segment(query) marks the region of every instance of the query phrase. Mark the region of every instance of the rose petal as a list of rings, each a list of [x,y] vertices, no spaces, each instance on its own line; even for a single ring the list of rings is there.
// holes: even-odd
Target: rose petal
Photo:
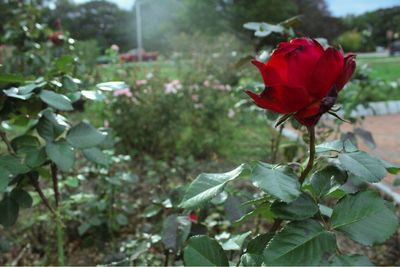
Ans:
[[[266,65],[266,64],[256,60],[252,60],[251,62],[259,69],[260,73],[262,76],[264,83],[266,87],[270,87],[276,85],[284,83],[282,82],[278,73],[275,69],[271,67]]]
[[[339,77],[336,81],[336,87],[339,92],[349,80],[351,77],[356,67],[355,57],[357,57],[353,54],[350,54],[346,56],[344,60],[345,61],[343,70]]]
[[[307,93],[306,89],[302,88],[298,88],[278,86],[266,88],[261,94],[256,94],[250,91],[245,92],[253,99],[256,104],[262,108],[271,110],[279,113],[286,114],[296,112],[301,109],[307,106],[311,103],[311,100]]]
[[[251,91],[247,90],[246,93],[252,98],[256,105],[257,105],[262,108],[266,109],[271,110],[278,113],[289,113],[282,104],[283,103],[279,102],[277,98],[275,98],[276,91],[271,88],[269,88],[264,90],[264,92],[260,94],[257,94]],[[269,94],[265,93],[263,93],[267,90],[271,91],[270,92]]]
[[[343,57],[339,51],[333,48],[328,48],[320,59],[316,65],[314,70],[309,81],[308,87],[310,94],[318,99],[321,99],[326,96],[343,70],[344,61]]]
[[[309,78],[319,60],[324,53],[323,48],[318,44],[307,38],[297,38],[288,43],[279,46],[277,50],[272,54],[270,60],[266,63],[267,67],[273,68],[283,82],[281,84],[291,87],[296,87],[307,88]]]

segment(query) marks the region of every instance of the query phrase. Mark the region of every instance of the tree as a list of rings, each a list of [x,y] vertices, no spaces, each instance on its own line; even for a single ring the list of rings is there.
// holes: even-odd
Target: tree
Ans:
[[[122,49],[129,49],[134,43],[133,18],[130,12],[122,10],[115,4],[101,0],[93,1],[78,5],[76,5],[67,0],[62,0],[57,2],[56,9],[51,12],[50,16],[50,20],[53,21],[60,19],[64,28],[65,28],[70,32],[72,37],[78,40],[83,40],[96,39],[101,47],[104,49],[115,43],[119,45]]]

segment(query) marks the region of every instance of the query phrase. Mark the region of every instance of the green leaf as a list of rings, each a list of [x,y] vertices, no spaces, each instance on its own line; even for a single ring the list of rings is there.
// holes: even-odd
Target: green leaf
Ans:
[[[9,97],[16,98],[21,100],[25,100],[29,99],[32,95],[32,93],[24,94],[21,93],[18,88],[12,87],[12,88],[5,90],[3,90],[4,94],[8,96]]]
[[[379,159],[372,157],[368,154],[362,151],[358,151],[356,152],[339,154],[339,160],[344,169],[352,173],[360,178],[365,181],[374,183],[380,181],[387,173],[385,168]]]
[[[122,214],[118,214],[116,218],[116,220],[118,224],[123,226],[128,225],[129,221],[127,217],[126,216]]]
[[[268,266],[284,265],[289,266],[303,266],[318,265],[326,256],[335,252],[336,248],[336,240],[334,234],[325,230],[319,222],[309,219],[311,220],[298,221],[287,224],[283,229],[274,236],[264,250],[264,263]]]
[[[43,164],[46,160],[46,153],[43,147],[40,147],[40,143],[37,137],[29,135],[23,135],[12,139],[11,144],[19,156],[23,156],[25,158],[24,162],[27,166],[31,168],[35,168]]]
[[[48,142],[46,146],[46,152],[49,157],[60,169],[61,170],[65,172],[70,171],[71,169],[74,165],[75,160],[75,156],[74,149],[65,141],[59,141],[57,142]]]
[[[290,203],[286,203],[281,201],[275,201],[271,206],[271,210],[277,218],[289,220],[303,220],[311,217],[317,213],[319,209],[317,205],[311,197],[307,193],[302,193],[298,198]]]
[[[104,141],[107,135],[99,131],[95,128],[89,124],[84,122],[82,122],[75,126],[70,129],[67,135],[67,140],[73,147],[82,149],[94,147],[94,146],[98,145]]]
[[[9,175],[10,177],[10,172],[6,169],[4,167],[0,166],[0,193],[4,192],[4,191],[7,187],[10,181]]]
[[[379,194],[373,191],[365,191],[352,195],[348,195],[341,199],[335,207],[331,219],[331,224],[332,228],[345,233],[354,240],[365,245],[371,245],[383,242],[391,236],[396,231],[398,224],[398,220],[394,212],[387,206],[387,202],[380,197]]]
[[[189,235],[191,226],[191,222],[187,216],[177,216],[176,214],[172,214],[165,219],[163,223],[162,236],[162,241],[166,249],[170,249],[176,251],[182,247]]]
[[[39,139],[34,136],[30,135],[23,135],[15,138],[11,141],[11,144],[14,150],[18,153],[24,153],[28,152],[33,149],[37,149],[40,145]]]
[[[142,216],[145,218],[150,218],[158,214],[162,209],[162,207],[161,206],[152,204],[152,205],[149,206],[145,208],[143,212],[142,211]]]
[[[269,219],[274,219],[274,215],[271,210],[271,205],[269,202],[265,202],[257,205],[257,207],[253,210],[245,214],[237,220],[234,222],[234,226],[240,225],[241,224],[245,221],[258,215],[259,215],[264,218]]]
[[[388,172],[391,174],[398,174],[400,170],[400,166],[398,165],[393,164],[387,161],[380,159],[380,160],[383,164],[387,171]]]
[[[109,159],[107,155],[102,152],[99,148],[95,147],[91,148],[85,149],[82,151],[86,159],[95,163],[106,166],[109,164]]]
[[[300,185],[297,178],[293,173],[289,172],[285,172],[283,168],[279,167],[274,167],[265,163],[259,162],[253,170],[251,176],[252,180],[254,184],[265,192],[276,197],[281,200],[288,203],[296,199],[300,194]]]
[[[25,165],[21,163],[21,159],[15,156],[11,155],[4,155],[0,156],[0,167],[4,168],[5,169],[10,173],[13,175],[17,175],[26,173],[30,171],[30,168]]]
[[[343,151],[344,148],[343,141],[339,140],[333,140],[335,141],[331,141],[320,144],[316,146],[316,153],[321,153],[328,152],[332,151],[339,152]]]
[[[238,266],[261,266],[261,265],[263,262],[263,256],[258,254],[256,254],[246,253],[242,255],[240,259],[240,265]]]
[[[96,85],[97,88],[104,91],[111,91],[123,89],[127,88],[128,86],[125,82],[119,81],[112,81],[114,82],[110,82],[100,83]]]
[[[82,96],[86,98],[87,99],[97,101],[101,101],[106,99],[106,97],[101,91],[95,90],[96,91],[90,90],[82,90],[81,92]]]
[[[265,248],[267,244],[272,238],[274,235],[271,233],[267,233],[265,234],[261,234],[256,237],[249,242],[247,246],[246,253],[254,254],[258,255],[262,255]]]
[[[320,198],[324,196],[330,192],[340,187],[340,183],[341,184],[345,183],[347,177],[346,173],[335,166],[330,165],[325,168],[319,171],[314,173],[311,178],[311,183],[313,191],[318,198]]]
[[[224,251],[217,241],[206,236],[195,236],[190,238],[187,245],[184,250],[184,258],[185,266],[229,266],[229,263]]]
[[[19,206],[19,208],[29,208],[32,206],[33,200],[30,194],[26,191],[20,188],[14,188],[11,193],[11,198],[14,199]]]
[[[223,241],[221,245],[224,250],[238,250],[238,251],[242,250],[243,245],[245,240],[251,233],[251,231],[249,231],[241,234],[237,234],[232,236],[227,240]]]
[[[194,209],[204,204],[223,191],[226,184],[230,181],[238,177],[245,170],[247,165],[243,164],[231,171],[226,173],[213,174],[211,173],[203,173],[198,176],[189,186],[180,205],[178,205],[182,208],[189,209]]]
[[[331,266],[374,266],[366,256],[360,255],[336,255],[331,261]]]
[[[284,27],[280,25],[275,25],[263,22],[259,23],[260,22],[248,22],[243,25],[244,28],[249,29],[255,31],[254,35],[258,37],[265,37],[271,34],[272,33],[281,33],[284,31]]]
[[[78,233],[80,236],[84,235],[87,231],[88,230],[89,230],[91,226],[92,225],[88,223],[85,223],[81,224],[78,228]]]
[[[9,227],[15,224],[17,220],[19,211],[19,207],[17,202],[12,198],[11,197],[6,195],[2,200],[0,203],[0,215],[1,213],[0,220],[0,224],[4,226],[5,227]]]
[[[75,91],[79,89],[78,84],[82,83],[77,79],[70,77],[72,76],[66,75],[62,77],[62,83],[64,88],[70,91]]]
[[[53,140],[58,138],[69,126],[66,121],[66,120],[63,116],[53,113],[51,110],[47,109],[42,112],[42,115],[38,122],[37,129],[38,132],[41,137],[48,141],[53,141]]]
[[[69,98],[64,95],[56,93],[52,91],[46,90],[42,90],[39,95],[39,96],[43,102],[56,109],[64,111],[72,111],[73,107],[71,102]]]
[[[42,147],[38,149],[33,149],[28,152],[26,152],[25,160],[25,164],[29,167],[32,168],[36,168],[44,164],[47,160],[47,156],[46,152],[45,147]]]
[[[59,57],[54,63],[55,68],[60,72],[69,73],[73,71],[75,59],[74,58],[72,55],[66,55]]]

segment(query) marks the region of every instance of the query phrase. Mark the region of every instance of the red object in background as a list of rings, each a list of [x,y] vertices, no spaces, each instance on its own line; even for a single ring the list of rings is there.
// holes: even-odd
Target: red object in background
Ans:
[[[197,223],[198,221],[198,217],[193,210],[188,216],[190,221],[193,223]]]
[[[64,36],[63,32],[59,31],[55,31],[57,32],[53,32],[48,38],[52,43],[56,45],[60,45],[63,44],[64,40]]]
[[[135,50],[131,50],[126,53],[123,53],[119,55],[120,60],[124,62],[135,62],[139,61],[139,51]],[[157,52],[150,52],[142,51],[142,60],[145,61],[154,61],[158,59],[159,53]]]
[[[272,54],[270,59],[265,63],[255,60],[252,61],[258,68],[262,76],[265,86],[265,90],[260,94],[256,94],[250,91],[245,91],[259,107],[283,114],[293,115],[301,124],[308,126],[312,126],[316,124],[322,115],[330,110],[336,101],[338,93],[349,80],[355,69],[355,55],[350,54],[345,57],[343,55],[343,51],[330,47],[325,49],[315,40],[307,38],[297,38],[287,42],[281,42]]]
[[[61,30],[62,28],[62,24],[60,19],[56,19],[54,23],[54,28],[57,30]]]

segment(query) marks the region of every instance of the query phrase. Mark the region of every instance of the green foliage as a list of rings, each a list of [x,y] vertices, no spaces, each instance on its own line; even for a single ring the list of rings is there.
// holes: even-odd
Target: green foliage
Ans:
[[[21,2],[15,6],[15,17],[9,19],[4,27],[5,33],[4,40],[9,46],[13,46],[14,58],[6,58],[0,69],[0,111],[2,122],[0,129],[1,139],[4,145],[0,147],[1,191],[1,224],[8,227],[16,223],[19,214],[22,209],[31,207],[33,203],[31,195],[27,190],[35,189],[40,199],[55,216],[58,224],[62,218],[58,210],[59,200],[59,192],[58,177],[61,173],[65,174],[75,172],[74,166],[78,151],[82,151],[89,160],[105,165],[106,163],[101,150],[95,147],[103,143],[107,137],[111,138],[108,133],[99,131],[88,123],[79,123],[72,127],[70,126],[75,119],[71,113],[77,109],[77,103],[81,100],[83,84],[81,80],[77,78],[77,71],[80,67],[78,60],[72,52],[74,40],[67,37],[68,33],[63,33],[63,39],[51,41],[51,30],[39,21],[41,11],[35,4]],[[53,185],[56,207],[52,208],[53,204],[43,192],[42,187],[51,175],[53,179]],[[59,243],[59,248],[64,245]]]
[[[362,183],[375,182],[379,181],[386,175],[387,170],[396,171],[396,167],[373,157],[364,152],[360,151],[348,140],[335,140],[316,146],[321,162],[315,163],[316,168],[311,172],[306,174],[306,181],[301,185],[297,178],[298,174],[291,167],[277,166],[260,162],[252,166],[251,178],[253,185],[263,191],[260,197],[251,199],[241,205],[254,205],[254,211],[260,209],[269,211],[268,216],[260,216],[259,218],[274,219],[274,224],[269,232],[258,236],[249,242],[246,249],[241,249],[242,254],[239,262],[241,266],[312,265],[321,265],[332,264],[343,265],[370,264],[368,258],[358,255],[344,255],[337,251],[336,234],[333,230],[339,231],[345,234],[350,238],[364,245],[373,245],[384,242],[395,232],[398,226],[398,219],[391,204],[383,199],[376,192],[362,190]],[[207,177],[203,173],[186,190],[186,195],[183,203],[188,202],[188,195],[200,196],[190,208],[197,208],[200,203],[211,201],[212,197],[221,192],[226,182],[230,180],[231,175],[223,174],[211,174],[215,181],[220,177],[227,177],[218,182],[213,183],[216,189],[210,194]],[[232,246],[228,246],[217,237],[224,250],[232,250]],[[333,163],[325,161],[333,155],[339,159]],[[189,265],[196,264],[196,260],[191,260]],[[282,229],[278,231],[283,222]]]
[[[228,260],[221,246],[214,240],[206,236],[193,236],[189,241],[184,251],[184,261],[186,266],[228,266],[229,264]]]
[[[294,174],[289,171],[285,167],[272,166],[268,164],[259,162],[252,172],[252,180],[255,185],[267,193],[272,195],[285,202],[289,203],[293,201],[300,196],[300,185]]]
[[[180,206],[186,209],[193,209],[198,207],[202,205],[223,191],[226,184],[239,176],[246,169],[246,165],[242,164],[237,168],[229,172],[220,174],[208,174],[204,173],[198,176],[195,181],[191,184],[187,190]]]
[[[362,35],[356,31],[350,31],[342,33],[336,40],[336,43],[342,47],[345,52],[356,52],[360,51],[362,44]]]
[[[386,35],[387,30],[391,30],[395,33],[400,33],[400,7],[394,6],[395,7],[385,8],[379,9],[375,11],[367,12],[358,16],[352,16],[345,19],[344,21],[348,29],[353,29],[357,28],[361,32],[365,32],[368,38],[367,42],[363,43],[363,50],[374,50],[375,46],[379,46],[386,47],[388,43]]]
[[[324,258],[335,253],[336,245],[335,235],[331,232],[326,231],[320,223],[314,220],[303,220],[305,221],[293,222],[288,224],[278,233],[271,240],[264,251],[264,261],[267,266],[287,265],[285,266],[307,265],[309,266],[321,264]],[[287,241],[291,239],[291,243]]]
[[[364,245],[371,245],[384,242],[388,238],[395,232],[398,226],[398,219],[389,206],[390,204],[383,200],[377,193],[370,191],[366,191],[364,192],[360,192],[354,195],[349,195],[340,200],[336,207],[334,209],[331,219],[332,227],[347,234],[356,241]]]

